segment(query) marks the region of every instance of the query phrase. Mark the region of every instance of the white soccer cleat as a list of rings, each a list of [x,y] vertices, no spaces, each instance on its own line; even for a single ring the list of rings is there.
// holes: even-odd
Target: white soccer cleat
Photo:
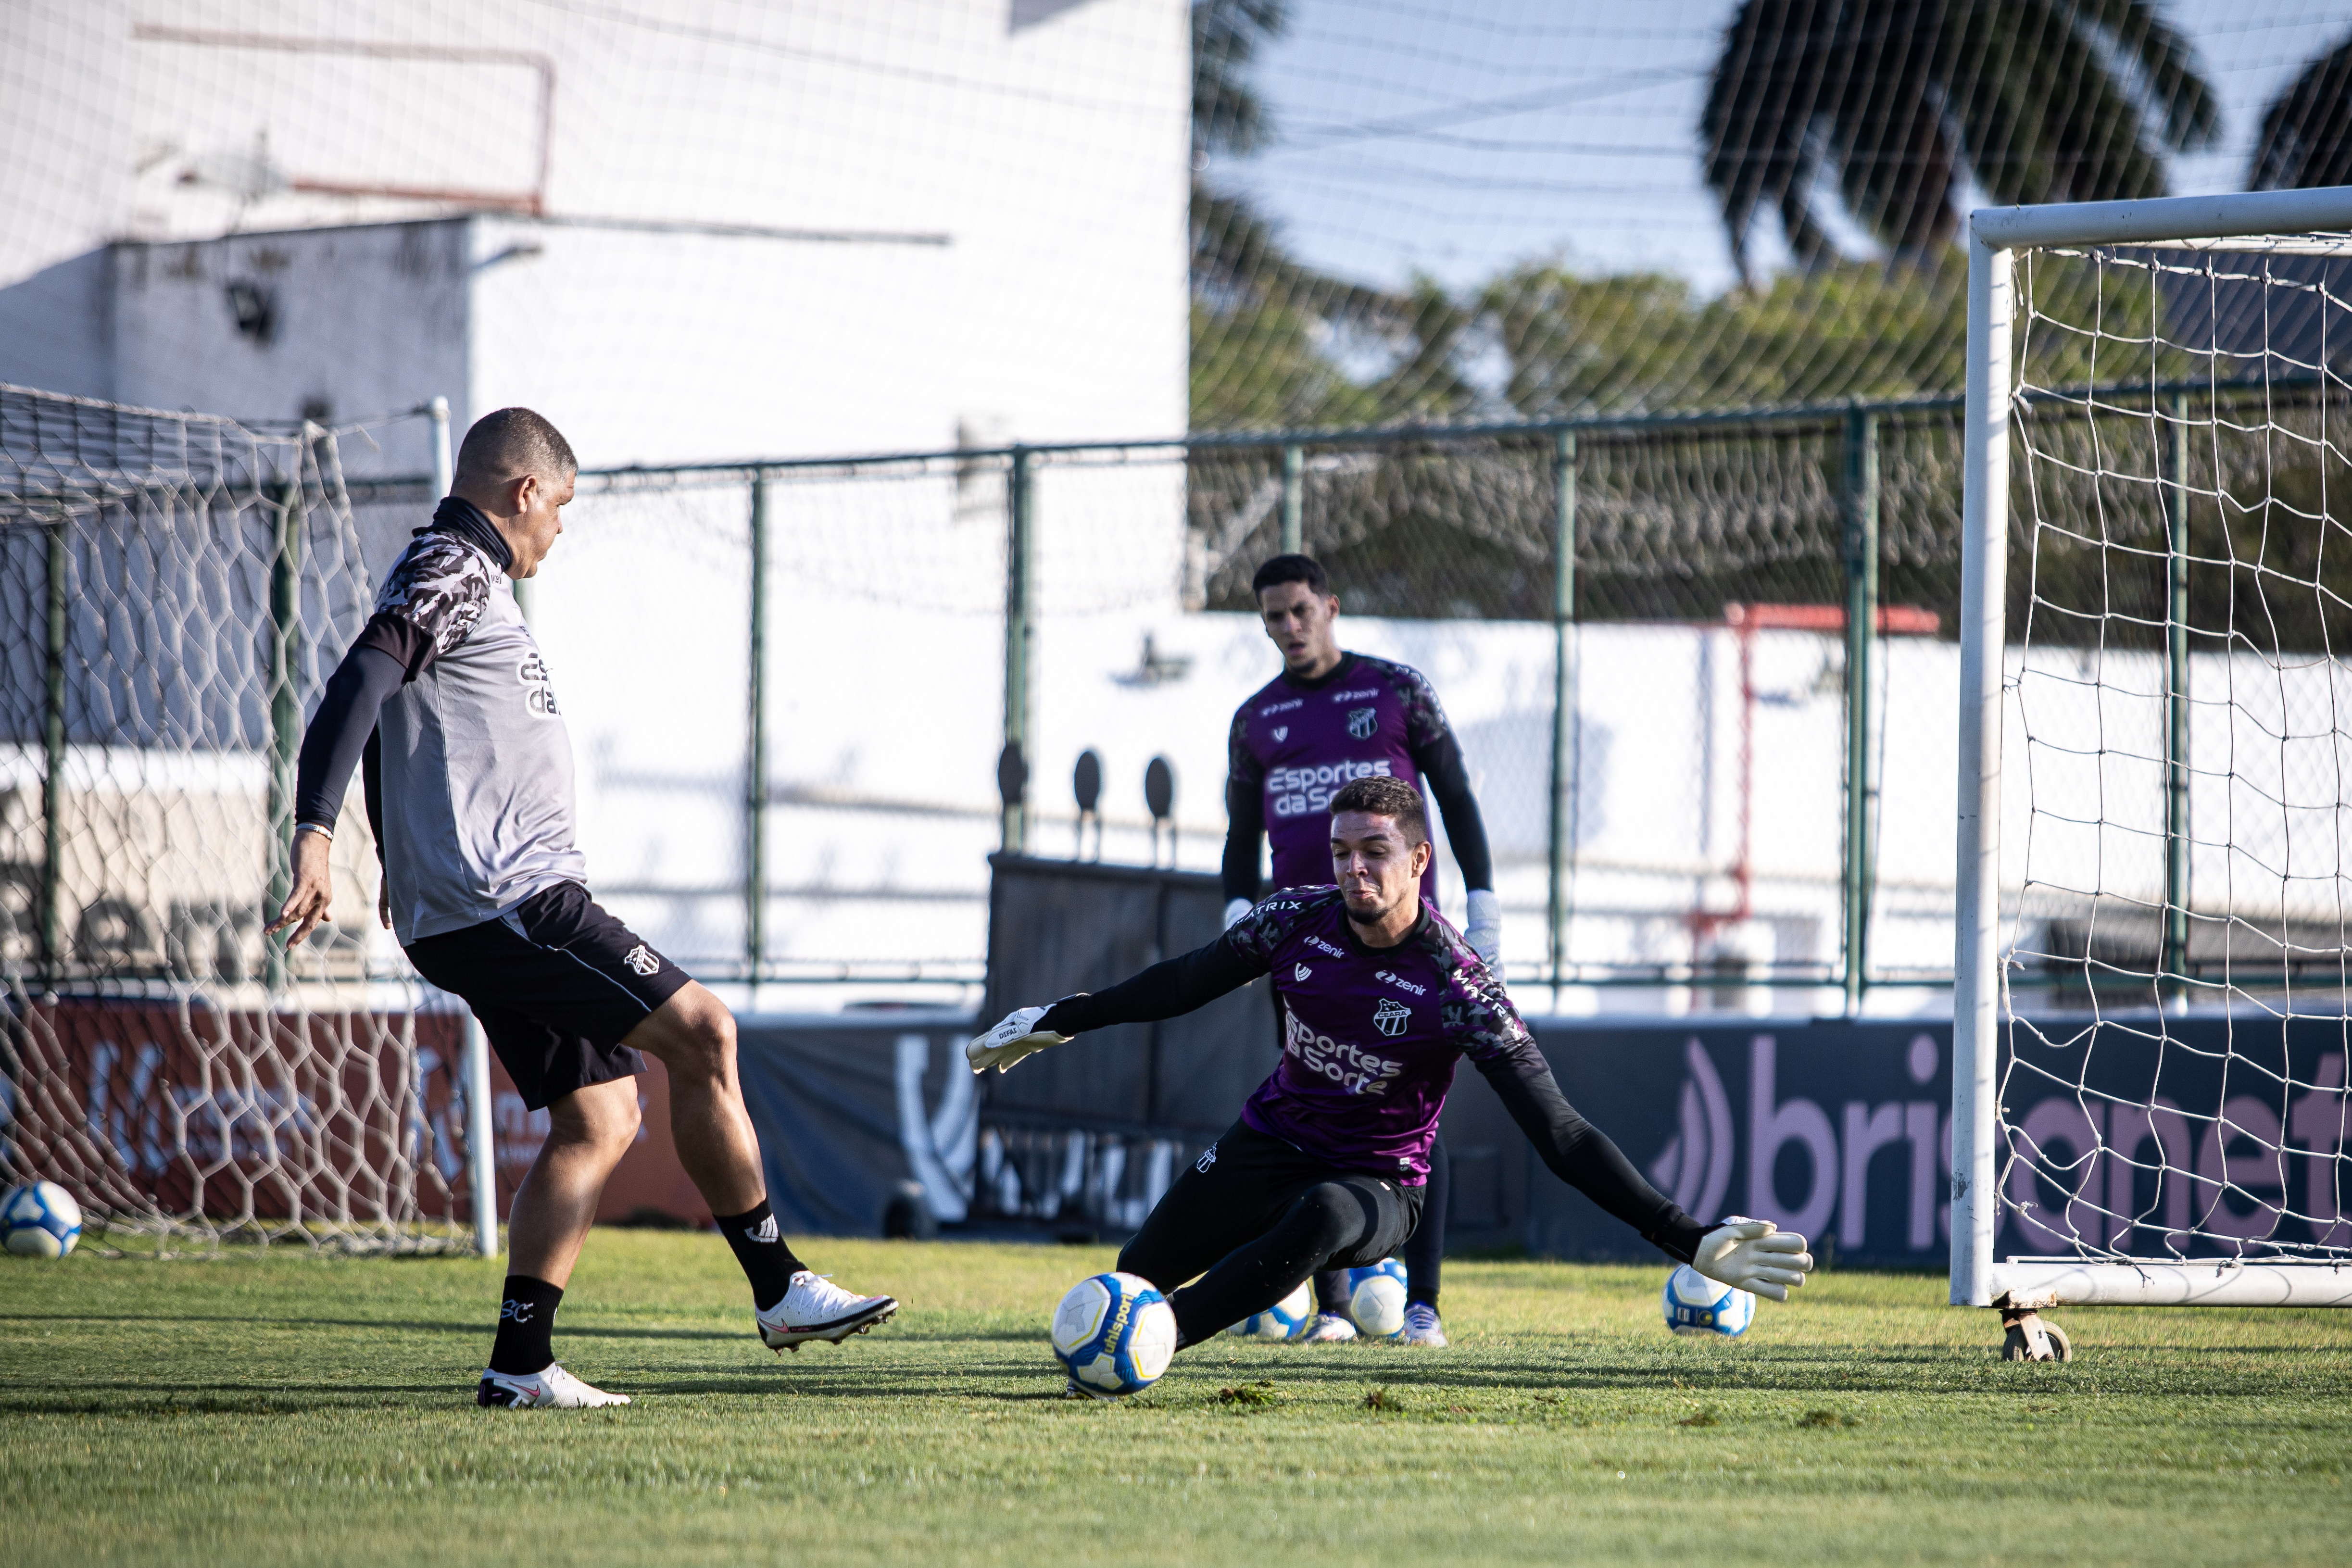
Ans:
[[[1358,1337],[1357,1328],[1345,1318],[1328,1312],[1319,1313],[1305,1327],[1293,1343],[1333,1343],[1352,1341]]]
[[[899,1303],[888,1296],[861,1297],[833,1284],[829,1278],[803,1270],[793,1275],[787,1294],[772,1309],[755,1313],[755,1322],[764,1343],[779,1353],[815,1339],[837,1343],[852,1334],[862,1333],[894,1315]]]
[[[1418,1301],[1409,1303],[1406,1309],[1403,1328],[1396,1337],[1398,1343],[1405,1345],[1435,1348],[1446,1347],[1449,1343],[1443,1330],[1438,1313],[1432,1305]]]
[[[584,1383],[555,1363],[534,1375],[512,1375],[486,1370],[478,1384],[478,1406],[508,1409],[557,1408],[569,1409],[626,1406],[632,1402],[627,1396],[608,1393]]]

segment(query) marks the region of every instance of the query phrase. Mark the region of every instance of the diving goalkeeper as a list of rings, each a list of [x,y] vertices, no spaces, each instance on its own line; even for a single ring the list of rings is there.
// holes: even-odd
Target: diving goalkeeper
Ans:
[[[1700,1222],[1652,1187],[1611,1140],[1570,1107],[1502,988],[1460,935],[1423,901],[1420,883],[1432,852],[1422,795],[1403,780],[1376,775],[1349,782],[1331,800],[1331,853],[1337,885],[1289,890],[1262,901],[1208,946],[1153,967],[1108,990],[1017,1010],[967,1047],[973,1071],[1006,1070],[1029,1054],[1093,1029],[1181,1015],[1270,973],[1283,1016],[1283,1058],[1230,1128],[1169,1189],[1118,1261],[1169,1294],[1182,1349],[1278,1302],[1319,1269],[1367,1266],[1394,1253],[1412,1234],[1421,1214],[1430,1145],[1460,1056],[1480,1069],[1550,1170],[1666,1253],[1716,1281],[1782,1301],[1812,1266],[1804,1238],[1748,1218]]]

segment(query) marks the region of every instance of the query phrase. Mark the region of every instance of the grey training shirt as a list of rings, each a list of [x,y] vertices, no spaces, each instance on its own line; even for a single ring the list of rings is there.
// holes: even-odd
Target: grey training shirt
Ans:
[[[480,547],[451,532],[436,529],[418,533],[388,573],[374,609],[412,623],[431,646],[415,675],[384,702],[378,718],[384,860],[394,931],[402,944],[494,919],[548,885],[585,880],[585,859],[577,848],[572,755],[544,658],[515,601],[510,578]]]

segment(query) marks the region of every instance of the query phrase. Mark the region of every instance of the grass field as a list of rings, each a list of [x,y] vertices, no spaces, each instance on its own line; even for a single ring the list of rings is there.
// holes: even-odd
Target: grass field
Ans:
[[[1032,1568],[1098,1562],[1699,1561],[2343,1563],[2352,1556],[2352,1322],[2344,1313],[2087,1310],[2061,1314],[2079,1350],[2068,1367],[2000,1364],[1991,1316],[1942,1308],[1940,1280],[1827,1273],[1734,1345],[1678,1341],[1660,1326],[1655,1294],[1664,1269],[1456,1262],[1447,1269],[1448,1352],[1218,1344],[1186,1354],[1160,1385],[1116,1406],[1064,1401],[1042,1329],[1053,1301],[1108,1250],[816,1241],[805,1252],[859,1290],[889,1290],[908,1306],[882,1332],[778,1359],[751,1339],[741,1281],[716,1237],[598,1230],[564,1309],[557,1344],[567,1365],[638,1402],[615,1412],[501,1414],[471,1406],[499,1268],[473,1260],[363,1260],[269,1255],[177,1261],[0,1260],[1,1563],[389,1563],[1006,1562]]]

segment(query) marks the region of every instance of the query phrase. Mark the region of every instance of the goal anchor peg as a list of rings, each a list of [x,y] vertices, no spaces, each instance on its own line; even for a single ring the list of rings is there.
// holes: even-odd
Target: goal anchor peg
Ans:
[[[2072,1360],[2072,1343],[2061,1327],[2041,1320],[2032,1309],[2000,1308],[2001,1322],[2006,1333],[2001,1354],[2004,1361],[2065,1362]]]

